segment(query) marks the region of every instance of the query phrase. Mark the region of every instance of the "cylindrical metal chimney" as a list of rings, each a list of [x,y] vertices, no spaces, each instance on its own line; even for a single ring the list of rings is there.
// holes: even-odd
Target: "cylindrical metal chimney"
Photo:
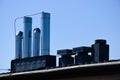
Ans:
[[[40,29],[39,28],[35,28],[33,31],[33,58],[35,56],[39,56],[40,50]]]
[[[23,58],[30,57],[31,57],[31,37],[32,31],[31,33],[32,27],[32,18],[30,17],[24,17],[24,27],[23,40]]]
[[[15,59],[19,59],[22,58],[22,42],[23,36],[23,32],[19,31],[17,35],[16,36],[16,41],[15,46],[16,44],[15,48],[15,52],[16,56],[15,54]]]
[[[42,12],[41,23],[41,55],[49,55],[50,53],[50,13],[48,13]]]

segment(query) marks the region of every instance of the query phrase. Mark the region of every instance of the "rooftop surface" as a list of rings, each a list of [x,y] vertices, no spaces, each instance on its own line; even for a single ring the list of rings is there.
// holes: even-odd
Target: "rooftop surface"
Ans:
[[[0,74],[0,79],[4,80],[5,78],[5,80],[8,79],[6,80],[12,79],[14,78],[15,80],[24,79],[51,79],[64,78],[62,77],[66,78],[81,76],[93,75],[97,75],[112,74],[120,74],[120,60],[115,60],[117,61],[112,61],[100,63],[85,64],[83,65],[77,65],[65,67],[61,67],[41,70],[28,71],[24,72],[10,73]]]

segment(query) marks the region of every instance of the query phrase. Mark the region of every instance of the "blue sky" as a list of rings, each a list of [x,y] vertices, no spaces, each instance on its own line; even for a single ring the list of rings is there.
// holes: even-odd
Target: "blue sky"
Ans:
[[[99,39],[106,39],[108,44],[110,45],[110,59],[120,59],[120,36],[119,38],[120,30],[120,0],[0,0],[0,38],[1,36],[0,43],[0,52],[1,50],[0,57],[0,69],[5,69],[10,68],[10,61],[14,58],[15,54],[14,37],[14,22],[15,18],[20,17],[26,15],[37,13],[43,11],[51,13],[51,49],[50,53],[56,55],[56,50],[61,49],[77,47],[82,46],[91,46],[94,42],[94,40]],[[39,26],[39,21],[37,22],[34,21],[34,23],[33,27]],[[23,24],[18,21],[18,25],[22,26]],[[36,18],[39,19],[39,16]]]

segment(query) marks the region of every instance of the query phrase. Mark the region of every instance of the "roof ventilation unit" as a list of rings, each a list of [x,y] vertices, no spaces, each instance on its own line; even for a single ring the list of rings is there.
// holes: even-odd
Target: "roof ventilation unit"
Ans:
[[[56,56],[52,55],[50,55],[50,13],[49,13],[41,12],[43,13],[39,13],[41,14],[41,19],[40,17],[41,23],[41,31],[39,28],[35,28],[33,31],[33,56],[31,56],[31,52],[32,52],[31,48],[32,42],[32,17],[20,17],[24,19],[24,22],[23,33],[21,32],[18,33],[20,34],[15,35],[16,41],[16,59],[11,61],[11,72],[19,72],[35,70],[48,68],[55,67],[56,65]],[[22,38],[23,40],[23,54],[22,51]],[[40,47],[41,49],[41,56],[40,53]],[[41,38],[41,42],[40,44],[40,40]],[[18,19],[20,18],[15,18]]]
[[[70,55],[74,55],[73,54],[71,49],[65,49],[61,50],[58,50],[57,53],[59,55],[61,55],[61,58],[59,58],[59,67],[63,67],[73,65],[74,63],[74,58]]]
[[[92,45],[92,51],[93,61],[96,62],[100,62],[109,61],[109,46],[110,45],[106,44],[106,40],[101,39],[97,39],[96,41],[95,39],[95,44]]]
[[[91,52],[91,48],[90,47],[86,47],[82,46],[84,47],[79,47],[73,48],[73,53],[76,53],[75,60],[75,64],[81,64],[90,63],[91,61],[91,55],[87,54],[90,52]]]

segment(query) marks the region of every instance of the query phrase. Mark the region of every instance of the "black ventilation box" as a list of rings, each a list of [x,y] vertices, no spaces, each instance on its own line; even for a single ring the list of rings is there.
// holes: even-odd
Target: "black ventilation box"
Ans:
[[[63,57],[59,58],[59,67],[63,67],[70,66],[74,64],[74,58],[70,56],[61,56]]]
[[[57,66],[56,65],[56,56],[48,55],[45,55],[41,56],[33,57],[21,59],[12,60],[11,63],[11,72],[21,72],[35,70],[49,68]]]
[[[90,57],[92,56],[87,53],[91,52],[91,47],[81,46],[83,47],[79,47],[73,48],[73,53],[76,53],[75,58],[75,64],[80,64],[91,63],[92,58]]]
[[[73,54],[71,49],[62,49],[64,50],[59,50],[58,49],[57,54],[61,56],[59,59],[59,67],[61,67],[70,66],[74,64],[74,58],[70,55],[74,55]]]
[[[92,45],[92,57],[94,62],[100,62],[109,61],[109,45],[105,43],[107,43],[106,40],[101,39],[97,39],[96,41],[95,39],[95,44]]]

